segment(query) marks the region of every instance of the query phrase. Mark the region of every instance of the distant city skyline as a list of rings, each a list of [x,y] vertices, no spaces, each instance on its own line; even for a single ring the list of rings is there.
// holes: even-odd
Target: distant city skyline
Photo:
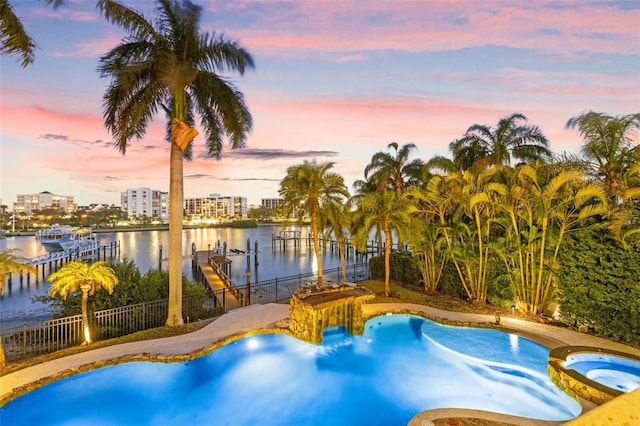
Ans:
[[[220,162],[206,157],[202,135],[195,138],[193,161],[184,163],[185,198],[212,193],[246,196],[249,204],[259,205],[262,198],[277,198],[279,185],[288,167],[309,160],[336,162],[333,171],[342,175],[349,186],[362,175],[374,153],[387,150],[388,143],[414,143],[418,148],[415,155],[425,161],[436,155],[450,156],[448,145],[474,124],[496,125],[500,119],[515,112],[522,113],[548,137],[553,153],[578,152],[582,141],[577,131],[564,128],[569,119],[591,110],[618,116],[640,112],[640,3],[636,1],[428,1],[401,0],[392,2],[374,0],[257,1],[193,0],[204,8],[200,30],[236,39],[255,57],[256,69],[243,76],[228,76],[244,95],[255,122],[246,149],[231,151],[226,144]],[[123,157],[114,147],[102,121],[102,96],[108,82],[97,75],[98,58],[117,45],[125,34],[96,13],[95,0],[69,0],[56,10],[37,0],[9,0],[38,46],[34,65],[21,69],[17,57],[0,56],[0,200],[11,207],[18,194],[48,192],[74,196],[77,204],[105,203],[119,205],[120,193],[128,188],[147,187],[164,191],[169,189],[168,143],[164,141],[166,119],[159,115],[148,128],[145,139],[133,142]],[[148,18],[154,17],[153,1],[122,1],[143,11]]]

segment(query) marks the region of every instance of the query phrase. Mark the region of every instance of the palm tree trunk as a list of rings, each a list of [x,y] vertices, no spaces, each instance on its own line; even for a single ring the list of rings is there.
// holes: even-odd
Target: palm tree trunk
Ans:
[[[385,296],[388,297],[390,296],[390,256],[392,241],[391,232],[389,228],[385,228],[384,232],[385,236],[385,253],[384,257],[385,275]]]
[[[323,284],[323,274],[322,261],[320,252],[318,228],[317,213],[315,210],[311,214],[312,235],[313,239],[314,250],[316,257],[317,268],[318,274],[318,284],[321,285]]]
[[[169,246],[168,250],[169,270],[169,287],[168,314],[166,326],[171,327],[181,326],[183,324],[182,311],[182,245],[183,213],[183,164],[182,151],[175,143],[171,143],[170,164],[169,212]]]
[[[347,283],[346,270],[346,262],[344,250],[346,248],[343,246],[344,242],[342,237],[340,236],[341,237],[337,237],[337,241],[339,253],[339,258],[340,256],[342,274],[343,282]]]
[[[1,337],[0,339],[0,374],[3,373],[3,370],[6,364],[6,360],[3,345]]]
[[[91,339],[89,326],[87,302],[88,302],[88,293],[91,287],[90,285],[81,285],[82,297],[81,301],[82,321],[84,335],[85,339],[84,343],[88,345],[91,343]]]

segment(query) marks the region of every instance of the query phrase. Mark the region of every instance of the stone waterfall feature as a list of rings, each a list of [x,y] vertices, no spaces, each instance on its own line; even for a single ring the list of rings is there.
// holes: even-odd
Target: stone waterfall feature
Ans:
[[[317,285],[307,286],[296,291],[290,301],[290,312],[289,329],[296,337],[314,344],[322,343],[324,329],[332,327],[345,326],[350,335],[362,335],[364,331],[364,322],[362,312],[362,305],[375,297],[371,291],[364,287],[352,284],[344,284],[332,283],[321,286]]]

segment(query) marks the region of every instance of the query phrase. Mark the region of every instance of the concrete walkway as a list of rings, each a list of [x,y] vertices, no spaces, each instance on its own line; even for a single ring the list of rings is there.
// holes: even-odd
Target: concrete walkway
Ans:
[[[42,384],[96,365],[105,365],[113,361],[151,358],[162,359],[179,358],[206,350],[216,343],[226,338],[259,329],[273,328],[278,321],[289,318],[289,305],[273,304],[255,305],[233,310],[217,319],[210,324],[195,332],[173,337],[129,343],[101,348],[46,362],[0,377],[0,400],[4,401],[14,393],[29,389],[36,383]],[[631,347],[590,335],[558,327],[502,317],[500,323],[504,330],[521,334],[550,348],[567,345],[591,346],[631,353],[640,356],[640,349]],[[430,318],[462,322],[488,323],[495,322],[495,316],[453,312],[412,304],[367,304],[362,306],[364,315],[370,317],[391,312],[421,313]],[[547,422],[525,421],[518,423],[510,417],[501,417],[502,423],[492,423],[497,425],[526,424],[558,424],[558,422]],[[411,425],[429,426],[433,425],[427,414],[421,414],[412,421]],[[634,401],[632,407],[640,406],[640,390],[628,395]],[[459,413],[480,415],[483,413],[473,410],[465,410]],[[594,423],[571,423],[577,425],[594,425],[599,423]],[[456,413],[454,409],[446,409],[446,414]],[[495,419],[495,415],[486,414],[485,418]],[[592,411],[607,407],[608,403]]]

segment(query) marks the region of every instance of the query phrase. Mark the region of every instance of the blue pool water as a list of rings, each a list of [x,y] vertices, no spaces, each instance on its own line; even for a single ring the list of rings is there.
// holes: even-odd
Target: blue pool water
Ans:
[[[567,368],[575,370],[584,376],[607,387],[623,392],[630,392],[640,388],[640,362],[629,359],[616,356],[598,353],[578,353],[567,356],[564,365]]]
[[[581,411],[580,405],[554,385],[546,373],[548,349],[524,338],[494,330],[445,326],[412,315],[387,315],[368,320],[364,336],[352,336],[342,333],[326,333],[323,345],[312,345],[283,334],[254,335],[232,342],[207,355],[188,362],[167,363],[135,362],[100,368],[57,381],[21,396],[0,409],[0,423],[4,425],[273,425],[406,425],[413,416],[426,409],[451,407],[479,409],[545,420],[566,420],[576,417]]]

